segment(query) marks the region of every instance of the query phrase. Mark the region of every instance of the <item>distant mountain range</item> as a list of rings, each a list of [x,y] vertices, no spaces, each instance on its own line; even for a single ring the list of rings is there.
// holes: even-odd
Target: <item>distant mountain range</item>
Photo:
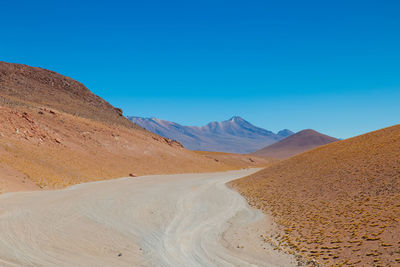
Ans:
[[[287,158],[314,148],[323,145],[334,142],[340,140],[335,138],[318,132],[310,129],[306,129],[296,133],[287,138],[259,150],[251,154],[258,156],[278,158],[282,159]]]
[[[128,117],[131,121],[152,132],[168,138],[176,140],[183,144],[187,149],[196,150],[211,151],[237,153],[250,153],[281,140],[293,134],[293,132],[287,129],[282,130],[277,133],[260,128],[253,125],[239,116],[235,116],[228,120],[220,122],[212,122],[202,127],[192,126],[184,126],[176,123],[155,118],[132,117]]]

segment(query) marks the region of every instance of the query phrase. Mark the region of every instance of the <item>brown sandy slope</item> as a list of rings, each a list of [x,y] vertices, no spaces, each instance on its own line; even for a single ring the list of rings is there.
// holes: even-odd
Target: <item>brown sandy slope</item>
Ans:
[[[78,183],[127,176],[131,173],[137,175],[221,171],[243,167],[218,162],[183,148],[179,143],[149,132],[135,125],[121,115],[120,111],[92,93],[80,83],[56,73],[38,68],[33,68],[23,65],[0,62],[0,192],[46,188],[59,188]]]
[[[199,151],[194,151],[194,152],[207,157],[208,158],[212,159],[217,162],[223,162],[223,163],[244,168],[251,167],[265,167],[276,161],[275,159],[270,159],[263,157],[259,157],[251,155],[229,153],[221,152]]]
[[[129,120],[122,116],[122,111],[114,107],[104,100],[94,94],[81,83],[70,78],[49,70],[18,64],[8,63],[0,61],[0,104],[6,104],[28,106],[43,106],[55,109],[67,113],[108,123],[123,125],[127,127],[139,127],[129,122]]]
[[[249,177],[231,182],[248,200],[251,204],[274,216],[277,223],[282,226],[282,234],[275,238],[290,251],[328,265],[337,264],[364,266],[389,266],[400,265],[400,124],[353,138],[323,146],[275,164]]]
[[[338,139],[320,133],[310,129],[306,129],[308,130],[303,130],[280,141],[269,146],[263,148],[251,154],[253,155],[265,157],[276,158],[284,159],[292,156],[312,149],[316,147],[337,141]]]

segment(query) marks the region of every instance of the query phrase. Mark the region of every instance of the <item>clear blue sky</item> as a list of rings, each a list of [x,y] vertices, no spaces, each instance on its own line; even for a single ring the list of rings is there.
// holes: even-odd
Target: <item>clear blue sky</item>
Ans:
[[[200,1],[74,1],[24,1],[6,0],[1,2],[0,60],[47,68],[79,80],[94,92],[124,110],[124,114],[165,119],[188,125],[201,125],[211,121],[227,119],[238,114],[258,126],[275,131],[286,128],[296,131],[306,128],[312,128],[343,139],[400,122],[400,1],[265,1],[206,0]]]

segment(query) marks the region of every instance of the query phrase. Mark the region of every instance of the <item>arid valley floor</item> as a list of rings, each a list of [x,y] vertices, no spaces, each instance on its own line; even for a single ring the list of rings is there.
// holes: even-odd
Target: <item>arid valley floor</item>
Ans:
[[[264,242],[262,238],[272,226],[270,219],[257,210],[250,208],[240,195],[226,187],[225,182],[256,172],[257,169],[218,173],[147,176],[89,183],[75,186],[63,190],[36,192],[8,193],[0,196],[0,262],[0,266],[201,266],[295,266],[295,258],[291,255],[280,253]]]
[[[344,140],[340,140],[309,129],[293,133],[249,154],[188,150],[178,141],[146,130],[128,120],[120,110],[94,94],[81,83],[52,71],[24,65],[0,62],[0,266],[294,266],[299,264],[309,266],[400,266],[400,124]],[[252,126],[238,116],[228,121],[210,123],[210,127],[226,136],[239,132],[242,141],[250,131],[275,136],[272,132]]]

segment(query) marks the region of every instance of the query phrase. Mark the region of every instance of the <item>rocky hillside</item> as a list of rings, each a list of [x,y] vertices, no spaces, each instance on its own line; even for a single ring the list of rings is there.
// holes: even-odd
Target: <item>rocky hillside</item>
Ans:
[[[49,70],[35,67],[30,67],[25,65],[0,62],[0,104],[13,106],[17,105],[29,107],[31,106],[52,108],[65,113],[96,120],[107,123],[123,125],[127,127],[136,127],[122,116],[122,110],[114,107],[104,100],[94,94],[81,83],[70,78]]]
[[[294,133],[289,130],[285,129],[276,134],[270,131],[257,127],[240,117],[236,116],[228,120],[220,122],[212,122],[202,127],[190,126],[183,126],[176,123],[155,118],[151,118],[129,117],[129,119],[144,128],[152,132],[171,139],[177,140],[187,148],[193,150],[238,153],[248,153],[253,152],[265,146],[276,142]]]
[[[132,175],[219,171],[238,168],[243,165],[232,165],[186,150],[180,143],[147,131],[131,122],[122,116],[122,112],[91,92],[79,82],[51,71],[22,65],[0,62],[0,193],[19,190],[45,189],[60,188],[73,184]]]
[[[332,143],[290,158],[275,164],[249,177],[237,180],[230,183],[247,198],[251,205],[255,206],[274,216],[275,220],[281,227],[282,233],[278,236],[265,236],[266,242],[273,242],[291,253],[301,255],[305,259],[312,259],[328,266],[400,266],[400,125],[397,125],[349,139]]]
[[[338,139],[332,137],[327,135],[322,134],[316,131],[309,129],[298,132],[278,142],[263,148],[253,153],[253,155],[271,158],[275,158],[282,159],[287,158],[292,156],[312,149],[316,147],[338,141]]]

